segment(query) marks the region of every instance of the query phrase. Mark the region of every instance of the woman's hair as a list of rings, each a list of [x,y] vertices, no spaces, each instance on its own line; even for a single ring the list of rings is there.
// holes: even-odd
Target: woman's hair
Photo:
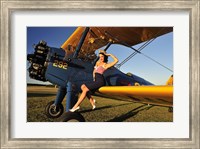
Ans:
[[[107,63],[108,61],[108,55],[107,57],[104,53],[100,52],[99,54],[102,54],[104,57],[104,62]]]

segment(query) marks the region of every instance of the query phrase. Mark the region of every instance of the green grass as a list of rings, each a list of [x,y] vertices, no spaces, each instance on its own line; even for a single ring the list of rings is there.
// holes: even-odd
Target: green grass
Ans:
[[[97,102],[96,105],[97,108],[93,111],[89,102],[89,100],[85,99],[81,105],[80,113],[82,114],[87,122],[173,122],[173,113],[168,112],[168,108],[164,107],[149,105],[127,101],[123,101],[112,99],[94,96]],[[34,94],[29,94],[28,92],[27,103],[27,121],[30,122],[49,122],[58,121],[58,119],[53,119],[47,118],[47,117],[44,112],[44,109],[48,102],[54,100],[56,96],[51,94],[42,94],[40,95],[38,94],[34,96]],[[66,104],[66,100],[65,99],[62,104],[63,104],[64,108]]]

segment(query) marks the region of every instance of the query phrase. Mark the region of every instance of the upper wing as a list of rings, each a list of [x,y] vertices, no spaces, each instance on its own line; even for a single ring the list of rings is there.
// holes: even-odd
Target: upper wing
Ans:
[[[134,101],[143,103],[159,105],[166,106],[173,106],[173,86],[105,86],[103,87],[102,87],[98,90],[101,94],[108,95],[112,97],[120,97],[120,99],[124,99],[121,97],[126,97]]]
[[[79,54],[79,58],[86,59],[90,59],[92,60],[96,58],[95,51],[96,50],[106,45],[111,41],[113,41],[113,43],[121,44],[125,44],[131,46],[135,45],[140,43],[162,35],[173,31],[173,27],[90,27],[90,29],[85,39],[80,52]],[[62,48],[68,53],[70,53],[74,52],[80,40],[82,34],[85,28],[86,27],[78,27],[74,32],[64,43],[61,47]],[[70,44],[70,50],[68,46],[69,46]]]

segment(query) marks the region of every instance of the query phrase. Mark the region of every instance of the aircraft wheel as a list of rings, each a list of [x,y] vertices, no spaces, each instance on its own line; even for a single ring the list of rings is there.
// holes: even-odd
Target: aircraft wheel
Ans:
[[[173,112],[173,107],[169,107],[168,112]]]
[[[56,106],[54,105],[54,101],[50,101],[52,102],[49,102],[45,108],[45,114],[46,114],[48,118],[57,118],[61,116],[63,114],[64,108],[62,104],[60,104]]]
[[[64,113],[61,119],[62,122],[85,122],[85,119],[84,118],[80,113],[76,112],[67,112],[65,113]]]

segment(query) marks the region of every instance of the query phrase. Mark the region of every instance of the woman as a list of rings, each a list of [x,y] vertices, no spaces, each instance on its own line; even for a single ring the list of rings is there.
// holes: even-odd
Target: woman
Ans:
[[[81,88],[82,92],[77,102],[72,109],[69,110],[72,112],[73,112],[79,109],[80,108],[79,106],[86,96],[90,99],[90,102],[92,106],[92,109],[95,109],[95,101],[91,96],[89,91],[95,91],[101,87],[105,85],[105,81],[103,75],[104,71],[113,66],[118,62],[118,60],[115,56],[111,54],[107,54],[105,51],[101,50],[99,52],[99,62],[98,60],[94,68],[93,75],[94,81],[92,82],[87,83],[82,85]],[[107,63],[108,59],[108,56],[110,56],[112,57],[114,61],[109,63]]]

